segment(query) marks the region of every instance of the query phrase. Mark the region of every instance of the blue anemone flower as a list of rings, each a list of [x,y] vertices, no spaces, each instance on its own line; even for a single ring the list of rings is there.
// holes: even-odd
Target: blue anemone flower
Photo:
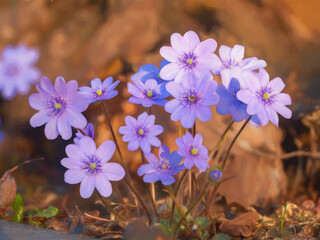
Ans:
[[[162,145],[159,149],[159,159],[152,153],[146,153],[144,154],[149,164],[143,164],[138,170],[138,175],[140,176],[144,175],[143,180],[144,182],[151,183],[158,181],[161,181],[165,185],[169,185],[175,182],[175,177],[171,176],[176,174],[186,167],[181,163],[182,157],[175,151],[171,153],[169,149],[166,145]]]

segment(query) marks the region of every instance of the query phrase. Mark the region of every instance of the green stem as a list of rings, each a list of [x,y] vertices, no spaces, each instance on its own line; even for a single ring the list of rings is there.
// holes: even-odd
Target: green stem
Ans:
[[[283,232],[283,227],[285,220],[285,216],[287,208],[288,202],[287,203],[286,201],[284,210],[281,223],[280,228],[279,232],[280,230],[280,234],[284,233]]]
[[[138,199],[144,210],[147,215],[148,221],[151,226],[152,221],[151,216],[146,205],[135,188],[133,187],[132,180],[130,174],[130,173],[125,162],[122,154],[116,137],[111,123],[110,119],[108,115],[108,111],[104,101],[102,101],[102,105],[105,113],[106,119],[107,124],[110,130],[117,149],[117,151],[118,153],[123,166],[124,166],[126,173],[124,180],[125,182],[129,187],[132,192],[135,199],[137,205],[137,199]]]
[[[187,219],[186,218],[189,214],[200,201],[203,196],[205,193],[209,184],[209,182],[207,182],[204,187],[201,193],[195,201],[186,212],[185,215],[185,217],[182,217],[178,223],[175,228],[174,232],[175,236],[183,220]]]
[[[106,208],[116,216],[120,219],[124,221],[126,221],[126,219],[122,216],[117,213],[119,212],[117,212],[106,202],[105,201],[99,192],[97,191],[99,197]]]
[[[239,136],[243,130],[250,120],[252,116],[250,116],[245,122],[240,129],[234,138],[231,143],[223,160],[222,169],[222,171],[225,167],[228,157],[233,146]]]

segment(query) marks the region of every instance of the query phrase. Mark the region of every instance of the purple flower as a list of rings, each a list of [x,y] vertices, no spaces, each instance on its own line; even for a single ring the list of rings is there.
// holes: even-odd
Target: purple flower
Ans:
[[[235,71],[235,68],[230,71],[222,71],[221,76],[223,85],[218,85],[216,92],[219,96],[219,101],[216,108],[217,112],[222,115],[231,114],[234,121],[239,122],[245,120],[243,119],[248,119],[249,115],[246,110],[248,105],[237,99],[237,92],[241,89],[240,82],[243,82],[242,78],[241,71]],[[255,126],[259,126],[260,124],[259,118],[255,114],[251,119],[249,123]]]
[[[291,110],[284,105],[291,105],[291,99],[289,95],[281,92],[284,89],[285,85],[280,78],[275,78],[269,82],[269,75],[264,69],[260,69],[259,73],[249,72],[245,72],[244,78],[246,82],[247,89],[241,89],[237,94],[237,98],[241,101],[247,104],[247,110],[248,114],[253,115],[257,114],[263,126],[267,124],[269,120],[278,127],[279,118],[277,114],[278,113],[287,119],[291,118],[292,114]]]
[[[131,80],[134,82],[137,80],[139,80],[144,83],[146,83],[147,80],[152,79],[156,80],[158,84],[166,83],[168,82],[160,78],[160,73],[161,69],[166,65],[171,63],[165,60],[162,60],[160,64],[159,69],[156,66],[152,64],[146,64],[142,66],[137,70],[139,71],[131,76]]]
[[[229,46],[222,45],[219,50],[219,53],[220,57],[219,61],[216,61],[215,64],[214,68],[212,69],[214,74],[220,75],[222,70],[227,69],[231,69],[234,67],[239,67],[243,70],[255,70],[263,68],[267,66],[266,62],[255,57],[248,58],[244,58],[244,50],[245,50],[244,46],[239,45],[235,45],[233,48],[227,47]]]
[[[83,137],[85,136],[89,136],[90,138],[94,139],[94,128],[92,123],[88,123],[86,128],[81,129],[81,132],[79,129],[77,133],[76,132],[76,137],[74,139],[74,143],[78,144],[79,140]],[[84,133],[85,135],[82,134]]]
[[[71,144],[66,147],[66,153],[68,157],[61,160],[61,164],[68,169],[65,174],[64,177],[65,182],[72,184],[76,184],[81,182],[80,187],[80,195],[84,198],[89,198],[92,194],[95,188],[96,188],[102,196],[107,197],[111,195],[112,191],[112,186],[110,181],[119,181],[125,176],[125,172],[122,166],[117,163],[108,163],[115,151],[115,144],[111,141],[106,141],[100,145],[98,150],[95,143],[92,138],[86,136],[81,138],[78,144]]]
[[[216,182],[222,177],[222,173],[221,169],[220,169],[216,167],[211,169],[210,169],[208,173],[208,177],[211,182]]]
[[[55,139],[60,134],[64,140],[70,139],[72,135],[72,131],[71,127],[79,128],[81,129],[85,127],[87,123],[86,118],[80,113],[87,109],[88,105],[88,101],[81,95],[77,92],[78,86],[77,81],[73,80],[66,83],[62,77],[58,77],[55,82],[54,86],[46,76],[40,79],[40,85],[36,83],[36,87],[39,93],[34,93],[29,96],[29,104],[34,109],[38,110],[40,111],[31,117],[30,121],[31,127],[38,127],[46,123],[45,130],[45,136],[49,139]]]
[[[144,154],[149,164],[143,164],[138,170],[138,175],[141,176],[144,174],[143,181],[148,183],[152,183],[157,181],[161,181],[163,185],[169,185],[175,182],[175,177],[171,176],[176,174],[186,167],[181,163],[182,157],[175,151],[170,154],[170,150],[166,145],[162,145],[159,149],[159,159],[152,153],[146,153]]]
[[[165,110],[170,113],[172,113],[171,120],[176,121],[181,120],[181,123],[184,128],[191,128],[195,122],[196,117],[201,121],[210,121],[212,113],[211,112],[210,106],[215,105],[219,100],[219,98],[215,91],[217,87],[217,83],[212,80],[212,75],[203,75],[199,80],[194,74],[190,73],[184,76],[185,77],[182,85],[174,82],[170,82],[166,85],[167,91],[176,99],[174,99],[165,104]]]
[[[163,98],[165,98],[169,96],[169,95],[165,89],[160,87],[162,86],[161,85],[157,83],[157,81],[153,79],[149,79],[144,83],[139,80],[135,80],[134,84],[129,82],[127,86],[128,86],[128,90],[133,96],[129,98],[129,102],[137,104],[140,104],[145,107],[151,107],[153,104],[163,106],[168,101]]]
[[[26,94],[29,92],[30,86],[38,80],[40,76],[40,70],[33,65],[38,61],[39,56],[39,52],[34,48],[27,48],[24,44],[16,47],[12,46],[9,46],[4,49],[1,56],[0,67],[0,91],[3,97],[8,100],[12,99],[17,93],[22,94]]]
[[[145,112],[138,116],[137,120],[131,116],[126,116],[125,121],[127,126],[123,126],[119,128],[119,133],[124,135],[122,138],[124,142],[128,142],[128,149],[131,151],[136,151],[140,146],[143,152],[147,153],[151,151],[151,145],[154,146],[159,147],[161,144],[160,140],[156,136],[163,132],[163,127],[159,125],[154,125],[155,121],[155,115],[149,115]]]
[[[175,141],[179,148],[178,153],[185,158],[184,160],[184,164],[187,169],[191,169],[194,165],[201,171],[205,171],[206,169],[210,167],[207,160],[209,159],[208,152],[207,148],[202,145],[203,139],[201,135],[202,134],[196,134],[194,138],[193,137],[190,132],[186,132],[186,134],[181,138],[177,138]]]
[[[185,77],[187,73],[191,72],[197,75],[200,75],[210,73],[210,69],[214,67],[216,61],[219,61],[218,57],[212,53],[216,50],[217,45],[216,41],[212,39],[208,39],[204,41],[200,42],[198,35],[192,31],[188,31],[182,36],[177,33],[172,34],[170,39],[172,47],[165,46],[160,49],[160,53],[162,57],[169,61],[170,63],[162,68],[160,72],[161,78],[165,80],[170,80],[174,79],[175,83],[181,83]]]
[[[91,80],[91,88],[86,86],[81,87],[79,88],[80,92],[81,96],[82,95],[91,103],[101,100],[107,100],[112,98],[118,94],[118,91],[114,90],[116,86],[121,82],[118,80],[113,83],[113,79],[112,77],[108,77],[102,83],[100,79],[98,78]]]

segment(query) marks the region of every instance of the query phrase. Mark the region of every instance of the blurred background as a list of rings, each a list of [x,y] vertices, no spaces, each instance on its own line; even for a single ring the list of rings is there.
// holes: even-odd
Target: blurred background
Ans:
[[[257,128],[248,125],[233,149],[231,157],[226,169],[225,176],[237,176],[221,186],[220,191],[228,204],[235,203],[247,209],[250,205],[265,206],[271,203],[279,204],[283,198],[299,201],[310,199],[317,202],[320,192],[320,160],[319,156],[320,136],[320,0],[167,0],[23,0],[0,1],[0,46],[1,50],[10,45],[24,44],[38,48],[40,52],[40,59],[37,65],[43,75],[48,77],[53,81],[58,76],[63,76],[67,80],[77,79],[80,86],[87,85],[91,79],[98,77],[102,79],[111,76],[121,81],[117,88],[119,92],[118,96],[107,102],[115,130],[124,124],[124,118],[127,114],[136,116],[145,111],[142,107],[129,103],[126,84],[141,65],[148,63],[158,65],[162,59],[159,53],[160,46],[170,45],[170,35],[175,32],[182,34],[189,30],[194,30],[202,40],[213,38],[218,42],[218,46],[240,44],[246,46],[245,57],[255,57],[266,60],[268,65],[266,69],[272,78],[281,77],[286,84],[285,92],[291,94],[293,117],[289,120],[280,117],[280,125],[278,129],[270,123],[266,126]],[[63,180],[64,169],[59,162],[65,155],[65,146],[73,141],[63,141],[60,137],[52,142],[44,137],[44,126],[34,129],[29,125],[29,118],[36,112],[28,105],[28,95],[18,95],[11,101],[0,100],[0,114],[4,136],[4,141],[0,143],[0,176],[6,170],[25,160],[42,156],[46,160],[27,164],[13,174],[19,186],[18,190],[29,204],[35,204],[40,208],[52,204],[60,205],[66,195],[71,196],[68,202],[69,206],[79,205],[89,208],[88,201],[82,202],[78,192],[79,186],[66,185]],[[211,121],[204,123],[198,122],[197,130],[204,135],[204,144],[209,150],[213,149],[229,120],[229,116],[219,116],[213,107],[213,116]],[[111,137],[100,105],[90,105],[84,116],[95,125],[96,143],[100,144]],[[163,109],[155,107],[156,123],[164,126],[166,132],[159,137],[164,143],[169,145],[172,151],[178,148],[173,141],[178,135],[178,124],[170,121],[169,116]],[[127,144],[120,142],[134,179],[137,183],[141,178],[137,176],[136,171],[141,164],[139,152],[127,153]],[[227,140],[227,145],[241,126],[239,122],[233,128]],[[283,154],[298,151],[309,152],[309,154],[293,154],[289,156]],[[118,189],[124,191],[124,186],[120,184]],[[217,165],[217,159],[209,163]],[[112,160],[118,161],[116,153]],[[35,91],[34,86],[30,93]]]

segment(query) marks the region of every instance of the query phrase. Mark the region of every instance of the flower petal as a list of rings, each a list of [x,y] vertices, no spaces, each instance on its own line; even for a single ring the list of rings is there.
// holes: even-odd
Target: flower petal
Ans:
[[[98,148],[95,153],[99,158],[101,160],[104,162],[108,162],[111,158],[113,155],[115,151],[116,146],[115,146],[114,142],[108,140],[104,142],[98,147]]]
[[[212,55],[215,50],[216,50],[217,46],[217,42],[213,39],[208,39],[204,41],[203,41],[200,43],[198,45],[195,49],[195,53],[199,56],[207,56]]]
[[[109,197],[111,195],[112,191],[112,186],[110,182],[105,178],[103,174],[97,174],[95,178],[95,185],[99,193],[104,197]]]
[[[56,118],[51,118],[47,123],[45,127],[45,135],[49,140],[53,140],[53,139],[57,138],[58,134],[59,134],[57,128],[57,118],[55,117]]]
[[[119,181],[124,178],[125,174],[125,170],[124,169],[120,164],[116,163],[106,163],[104,166],[103,170],[103,174],[107,177],[108,180],[113,181]]]
[[[92,194],[95,188],[96,182],[95,176],[85,175],[82,180],[80,186],[80,193],[81,197],[85,198],[89,198]]]
[[[160,73],[160,77],[164,80],[170,80],[174,79],[180,70],[179,66],[175,63],[170,63],[168,64],[161,69]]]
[[[67,183],[71,184],[75,184],[80,183],[85,175],[86,175],[84,170],[82,169],[70,169],[66,171],[64,175],[64,181]]]

